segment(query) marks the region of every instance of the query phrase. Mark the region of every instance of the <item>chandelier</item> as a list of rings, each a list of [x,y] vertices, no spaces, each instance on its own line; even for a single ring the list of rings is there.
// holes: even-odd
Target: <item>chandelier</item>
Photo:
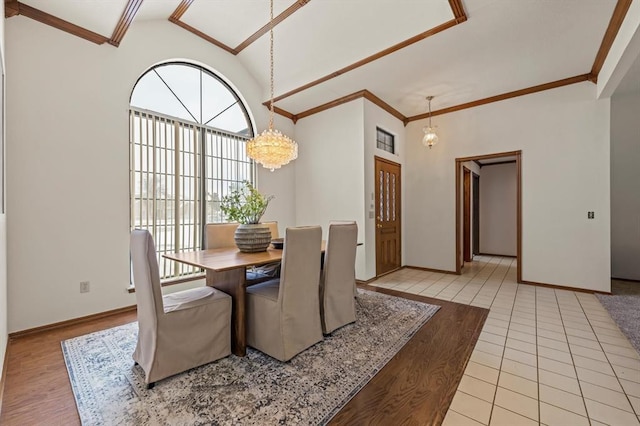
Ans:
[[[274,1],[270,0],[270,98],[269,127],[257,136],[247,142],[247,155],[256,162],[273,171],[297,158],[298,154],[298,148],[297,143],[290,138],[279,131],[273,128],[274,114],[274,66],[273,7]]]
[[[432,114],[431,111],[431,102],[434,96],[427,96],[426,98],[428,102],[429,108],[429,121],[428,126],[423,128],[424,136],[422,140],[423,145],[430,148],[437,143],[439,138],[435,132],[435,130],[432,126],[431,119]]]

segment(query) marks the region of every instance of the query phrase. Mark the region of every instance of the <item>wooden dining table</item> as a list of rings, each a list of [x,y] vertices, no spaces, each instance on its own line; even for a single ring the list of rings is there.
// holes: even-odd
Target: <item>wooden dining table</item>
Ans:
[[[283,250],[270,247],[265,252],[249,253],[240,252],[236,246],[232,247],[164,254],[165,258],[204,269],[206,273],[206,285],[220,290],[232,296],[232,352],[238,356],[246,356],[246,268],[252,266],[258,266],[282,260]],[[322,241],[321,252],[324,253],[326,241]]]

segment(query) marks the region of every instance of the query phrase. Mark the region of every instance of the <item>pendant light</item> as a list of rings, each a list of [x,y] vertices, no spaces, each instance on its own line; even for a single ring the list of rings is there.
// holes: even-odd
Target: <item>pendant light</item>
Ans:
[[[298,152],[298,148],[297,143],[290,138],[279,131],[273,128],[274,114],[274,66],[273,7],[274,1],[270,0],[270,98],[269,127],[260,134],[247,142],[247,155],[256,162],[273,171],[297,158]]]
[[[422,140],[423,145],[430,148],[437,143],[439,138],[435,132],[435,130],[432,126],[431,119],[432,114],[431,111],[431,102],[434,96],[427,96],[426,98],[428,102],[429,108],[429,121],[428,126],[423,128],[424,136]]]

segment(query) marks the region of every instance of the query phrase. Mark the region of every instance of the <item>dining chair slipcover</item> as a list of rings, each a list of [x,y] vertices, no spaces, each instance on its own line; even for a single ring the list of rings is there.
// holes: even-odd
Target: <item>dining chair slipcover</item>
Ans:
[[[235,231],[239,225],[238,223],[211,223],[206,225],[205,238],[205,249],[211,249],[236,246],[234,237]],[[248,268],[246,275],[247,286],[266,281],[272,278],[279,277],[280,271],[280,262],[273,262],[264,265]],[[278,238],[278,226],[276,221],[271,222],[264,222],[263,224],[268,226],[271,232],[272,239]]]
[[[324,267],[321,273],[320,288],[320,305],[323,333],[328,334],[339,328],[356,320],[354,293],[355,283],[355,265],[357,242],[357,222],[330,223],[326,245]]]
[[[141,366],[145,373],[145,381],[150,388],[156,381],[227,356],[231,353],[231,297],[225,293],[210,287],[203,287],[162,295],[156,252],[152,236],[147,230],[134,230],[131,234],[130,248],[137,305],[137,312],[139,329],[136,349],[133,354],[134,361]]]
[[[319,281],[322,232],[320,226],[290,228],[286,230],[282,261],[281,277],[247,288],[247,344],[281,361],[287,361],[302,351],[323,339],[319,308]]]

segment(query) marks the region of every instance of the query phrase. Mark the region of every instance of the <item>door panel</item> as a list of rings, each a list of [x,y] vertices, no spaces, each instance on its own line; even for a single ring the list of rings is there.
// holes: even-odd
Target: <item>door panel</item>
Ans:
[[[401,264],[401,182],[400,165],[380,158],[375,157],[375,169],[376,189],[375,193],[376,215],[376,276],[399,268]]]

